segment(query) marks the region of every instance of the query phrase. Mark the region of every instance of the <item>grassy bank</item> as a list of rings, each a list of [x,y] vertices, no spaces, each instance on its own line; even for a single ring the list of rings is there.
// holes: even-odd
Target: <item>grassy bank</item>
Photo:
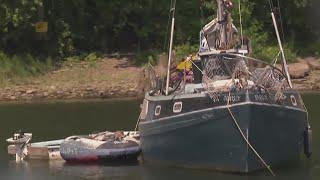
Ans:
[[[14,83],[19,81],[22,79],[30,78],[30,77],[45,73],[52,70],[54,66],[53,61],[50,57],[41,59],[42,58],[35,58],[31,55],[30,54],[18,55],[8,55],[0,51],[0,83],[3,85],[9,83]]]
[[[0,101],[21,101],[38,100],[81,99],[104,98],[127,97],[134,97],[138,93],[136,92],[139,76],[140,68],[133,65],[134,63],[128,59],[103,58],[93,61],[80,61],[73,59],[74,60],[62,61],[59,66],[55,66],[49,71],[45,71],[34,74],[28,71],[24,77],[23,74],[16,74],[9,78],[3,80],[0,90]],[[41,64],[45,67],[49,68],[50,66],[46,64]]]

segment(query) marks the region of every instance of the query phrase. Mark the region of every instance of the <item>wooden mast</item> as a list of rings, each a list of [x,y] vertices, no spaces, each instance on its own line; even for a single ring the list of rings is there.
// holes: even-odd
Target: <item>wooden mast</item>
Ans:
[[[218,15],[218,21],[220,25],[220,28],[219,47],[217,48],[222,49],[226,49],[227,45],[227,40],[226,23],[225,11],[224,7],[223,0],[217,0],[218,8],[217,17]]]
[[[282,56],[283,64],[284,71],[287,77],[289,84],[289,85],[292,89],[292,86],[293,88],[290,76],[288,69],[288,67],[286,59],[284,52],[284,51],[281,40],[278,29],[277,23],[275,17],[274,13],[272,10],[271,14],[273,22],[273,23],[275,30],[279,46]]]
[[[173,0],[173,5],[172,3],[170,11],[172,14],[172,21],[171,26],[170,41],[169,54],[168,61],[167,74],[166,85],[166,89],[165,93],[168,97],[169,94],[169,90],[170,76],[170,70],[172,58],[172,54],[173,38],[174,34],[175,18],[175,14],[176,0]]]

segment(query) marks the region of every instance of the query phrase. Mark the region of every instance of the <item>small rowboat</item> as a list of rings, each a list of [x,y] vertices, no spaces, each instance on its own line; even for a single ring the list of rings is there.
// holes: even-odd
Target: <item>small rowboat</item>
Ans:
[[[17,145],[26,144],[32,139],[32,133],[26,133],[20,132],[18,133],[14,133],[13,137],[7,139],[6,141],[11,144]]]
[[[131,131],[125,132],[120,131],[118,132],[104,132],[87,136],[72,136],[65,139],[62,143],[60,147],[60,153],[63,159],[68,162],[102,162],[117,161],[136,160],[140,153],[139,140],[139,133]]]

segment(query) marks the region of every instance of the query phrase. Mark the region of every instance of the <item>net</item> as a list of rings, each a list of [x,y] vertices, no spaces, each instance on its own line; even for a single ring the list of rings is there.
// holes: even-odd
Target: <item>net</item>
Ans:
[[[213,55],[205,58],[203,66],[203,85],[206,90],[212,99],[216,99],[222,93],[233,91],[239,91],[247,89],[261,89],[275,97],[275,100],[280,100],[284,98],[283,91],[289,87],[288,83],[285,77],[282,72],[278,69],[267,64],[259,61],[254,61],[251,59],[249,59],[232,55]]]

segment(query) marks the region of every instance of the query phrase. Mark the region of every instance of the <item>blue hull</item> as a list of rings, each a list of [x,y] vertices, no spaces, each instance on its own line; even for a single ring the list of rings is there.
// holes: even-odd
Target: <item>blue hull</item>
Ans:
[[[144,121],[140,123],[141,146],[143,154],[143,158],[146,162],[150,162],[174,166],[207,169],[212,169],[235,172],[249,172],[264,168],[261,162],[249,147],[237,128],[228,110],[227,106],[218,106],[205,109],[201,109],[158,119]],[[300,155],[303,150],[304,136],[303,136],[307,126],[307,114],[303,109],[296,107],[272,104],[253,102],[242,102],[229,106],[232,112],[245,135],[256,150],[268,165],[274,166],[292,160],[299,159]],[[152,101],[148,107],[152,109]]]

